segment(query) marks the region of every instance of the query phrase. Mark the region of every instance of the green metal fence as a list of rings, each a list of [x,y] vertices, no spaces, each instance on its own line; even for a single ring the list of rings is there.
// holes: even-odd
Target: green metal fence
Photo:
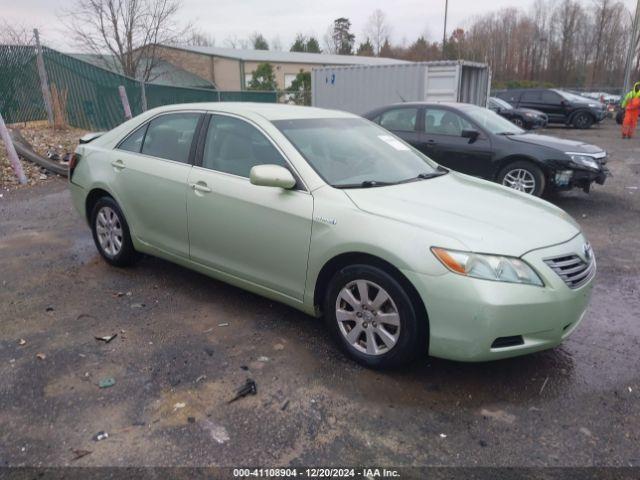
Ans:
[[[100,130],[111,129],[124,121],[124,111],[118,91],[120,85],[124,86],[134,116],[142,112],[142,87],[141,82],[96,66],[43,46],[43,57],[50,87],[66,96],[66,117],[69,125],[89,130]],[[47,118],[37,67],[35,47],[0,45],[0,110],[7,123],[14,123],[43,120]],[[232,101],[277,102],[278,92],[238,91],[234,92],[160,85],[152,83],[145,83],[145,94],[148,108],[179,103]]]

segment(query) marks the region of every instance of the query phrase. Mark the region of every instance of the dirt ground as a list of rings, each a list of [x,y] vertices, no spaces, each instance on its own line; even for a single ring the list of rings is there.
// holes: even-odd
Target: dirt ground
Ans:
[[[23,136],[30,144],[36,153],[46,158],[48,153],[57,154],[61,157],[66,153],[74,151],[80,138],[87,132],[83,130],[69,127],[61,130],[56,130],[49,128],[46,122],[32,122],[24,124],[16,124],[8,127],[12,129],[18,129]],[[20,160],[29,184],[23,186],[19,184],[8,158],[4,143],[0,139],[0,193],[21,188],[30,187],[47,181],[57,176],[28,161]]]
[[[426,358],[400,371],[378,372],[363,369],[344,357],[331,342],[321,322],[288,308],[158,259],[146,257],[131,269],[110,268],[98,255],[85,222],[74,212],[64,180],[58,179],[31,188],[5,192],[0,205],[0,466],[254,465],[537,466],[601,466],[640,467],[640,155],[640,138],[625,142],[618,138],[618,128],[611,121],[587,131],[550,128],[548,134],[583,139],[608,149],[613,177],[587,195],[579,190],[554,196],[551,201],[568,211],[581,224],[596,252],[599,271],[588,313],[579,329],[557,349],[516,359],[474,365]],[[235,391],[248,377],[257,381],[257,394],[228,404]],[[108,345],[93,338],[118,333]],[[114,378],[115,386],[98,388],[104,378]],[[102,430],[110,435],[103,441],[92,440]],[[92,452],[77,461],[75,449]]]

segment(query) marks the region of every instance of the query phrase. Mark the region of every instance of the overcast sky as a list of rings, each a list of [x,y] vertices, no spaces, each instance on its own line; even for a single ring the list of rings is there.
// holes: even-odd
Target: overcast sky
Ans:
[[[298,32],[317,35],[322,46],[325,32],[334,19],[342,16],[350,18],[357,42],[363,39],[362,33],[370,14],[378,8],[386,13],[392,28],[391,36],[393,43],[409,42],[426,32],[431,40],[438,40],[442,38],[444,8],[445,0],[323,0],[312,2],[302,0],[182,0],[181,20],[194,22],[200,30],[213,36],[217,46],[224,46],[224,40],[229,37],[245,38],[255,31],[261,32],[270,43],[277,37],[286,50]],[[62,10],[71,6],[73,0],[1,0],[0,16],[9,21],[40,28],[43,44],[66,51],[79,50],[68,41],[57,15]],[[529,7],[533,0],[449,0],[449,12],[448,31],[457,26],[464,26],[470,18],[488,11],[509,6]],[[630,9],[636,4],[635,0],[623,0]],[[582,0],[588,4],[592,0]]]

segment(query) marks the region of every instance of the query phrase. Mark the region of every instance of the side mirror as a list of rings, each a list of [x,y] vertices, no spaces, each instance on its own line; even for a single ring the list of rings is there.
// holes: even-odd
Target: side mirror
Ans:
[[[478,138],[480,134],[480,132],[476,130],[463,130],[461,133],[461,137],[469,139],[469,143],[471,143],[475,142]]]
[[[276,187],[287,189],[291,189],[296,185],[296,181],[290,171],[281,166],[270,164],[265,165],[258,165],[251,168],[250,173],[250,183],[257,186]]]

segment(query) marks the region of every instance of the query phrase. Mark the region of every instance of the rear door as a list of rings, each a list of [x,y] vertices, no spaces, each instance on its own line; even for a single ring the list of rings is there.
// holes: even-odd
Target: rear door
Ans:
[[[424,125],[424,131],[420,133],[419,149],[434,160],[444,166],[463,173],[478,176],[485,177],[490,175],[492,154],[490,141],[484,132],[464,116],[452,110],[436,107],[428,107],[423,110],[424,120],[420,123]],[[475,130],[480,133],[479,137],[473,142],[461,135],[463,130]]]
[[[418,121],[420,108],[413,106],[398,106],[385,111],[375,118],[374,121],[404,140],[417,148],[419,140],[418,129]]]
[[[195,149],[194,138],[203,114],[198,112],[175,112],[158,116],[134,132],[122,142],[114,152],[111,163],[114,174],[111,184],[115,194],[123,209],[134,235],[141,241],[170,254],[188,257],[188,240],[186,206],[187,180],[191,169],[190,157]]]
[[[303,298],[310,241],[314,199],[301,182],[292,190],[252,185],[249,180],[249,172],[254,165],[275,164],[289,169],[296,175],[279,149],[259,128],[244,119],[230,115],[214,114],[210,118],[199,157],[199,165],[194,166],[189,178],[190,189],[187,196],[187,207],[189,223],[190,255],[192,260],[299,300]]]

